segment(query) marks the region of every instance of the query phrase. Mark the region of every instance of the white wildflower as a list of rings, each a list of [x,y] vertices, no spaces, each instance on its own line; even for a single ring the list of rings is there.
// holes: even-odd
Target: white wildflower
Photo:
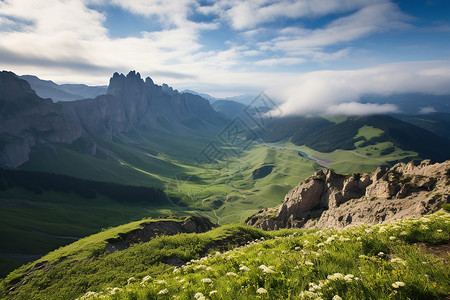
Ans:
[[[156,280],[155,283],[160,285],[164,285],[168,283],[164,280]]]
[[[200,280],[202,281],[200,282],[205,283],[212,283],[212,279],[208,278],[204,278]]]
[[[247,272],[250,271],[250,268],[249,268],[245,266],[241,266],[239,269],[239,270]]]
[[[150,280],[152,277],[149,275],[145,276],[141,281],[141,284],[143,284]]]
[[[351,282],[354,277],[354,275],[352,274],[348,274],[344,276],[344,280],[348,282]]]
[[[209,266],[204,270],[208,271],[212,271],[213,269],[213,268]]]
[[[261,287],[262,288],[258,288],[256,292],[258,294],[267,294],[267,290]]]
[[[443,232],[443,230],[441,229],[437,229],[438,234],[439,233]]]
[[[158,294],[159,295],[164,295],[170,292],[169,291],[166,287],[165,289],[159,291]]]
[[[318,296],[318,294],[310,291],[302,291],[299,296],[303,298],[309,297],[307,298],[312,298],[316,299]]]
[[[397,288],[401,287],[405,286],[405,283],[400,281],[398,281],[392,284],[392,285],[395,289],[399,289]]]
[[[227,271],[226,276],[237,276],[237,274],[233,272],[228,272]]]
[[[401,231],[400,234],[401,236],[405,236],[409,234],[405,231]]]
[[[274,267],[272,266],[268,266],[268,267],[264,265],[259,266],[259,268],[265,273],[276,273],[273,270]]]
[[[383,252],[379,252],[378,255],[380,257],[382,257],[386,254]]]
[[[212,290],[214,291],[210,291],[209,294],[211,296],[217,293],[217,290]]]
[[[340,280],[344,279],[344,275],[341,273],[335,273],[331,275],[328,275],[327,278],[332,281]]]
[[[391,240],[395,240],[397,238],[394,236],[390,236],[389,239]]]
[[[317,246],[318,247],[324,246],[324,243],[318,243]]]
[[[196,300],[206,300],[206,297],[202,294],[204,293],[199,292],[195,294],[194,297]]]
[[[137,281],[135,277],[130,277],[127,281],[127,285],[128,285],[136,281]]]
[[[342,299],[339,295],[335,295],[332,299],[333,300],[342,300]]]
[[[309,266],[313,266],[315,264],[309,261],[305,261],[305,263],[304,264]]]
[[[206,269],[207,266],[202,264],[198,265],[194,268],[197,270],[202,269]]]
[[[405,260],[404,260],[400,258],[393,258],[389,261],[392,263],[399,263],[397,264],[405,265],[406,267],[407,263]]]

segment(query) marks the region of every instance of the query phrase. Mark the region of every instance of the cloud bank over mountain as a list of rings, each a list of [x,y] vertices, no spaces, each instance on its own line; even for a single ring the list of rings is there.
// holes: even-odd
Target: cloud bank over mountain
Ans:
[[[272,88],[269,93],[280,101],[280,108],[284,115],[307,114],[320,114],[359,115],[392,113],[401,112],[395,103],[386,104],[358,103],[359,98],[366,94],[379,94],[384,95],[406,93],[423,93],[433,95],[450,95],[450,61],[432,61],[430,62],[419,62],[388,64],[375,67],[356,70],[330,71],[321,71],[308,73],[300,76],[282,86]],[[430,107],[422,112],[430,112]]]
[[[284,103],[283,108],[291,114],[300,111],[315,111],[315,103],[324,103],[329,110],[361,110],[361,106],[340,104],[355,101],[357,95],[363,92],[397,92],[403,76],[416,91],[437,93],[448,85],[448,55],[450,47],[450,21],[445,13],[450,7],[450,3],[439,1],[418,3],[407,0],[327,0],[319,1],[297,0],[226,0],[210,1],[188,0],[66,0],[0,0],[0,65],[19,74],[31,74],[60,83],[83,83],[103,86],[114,71],[125,72],[131,69],[139,70],[145,76],[150,76],[158,83],[166,82],[180,90],[187,88],[221,97],[279,89],[276,93]],[[427,70],[427,65],[442,67],[434,74],[408,74],[392,66],[403,62],[404,67],[411,65],[414,71],[418,71],[417,63]],[[385,75],[391,75],[389,67],[400,77],[384,80],[375,75],[378,70]],[[437,82],[433,85],[421,82],[425,78],[434,78]],[[360,78],[377,80],[372,88]],[[379,111],[393,111],[393,107],[371,107]],[[327,99],[334,95],[339,99],[332,103]],[[307,101],[296,100],[300,92]],[[338,87],[341,80],[345,86]],[[353,81],[355,86],[353,92],[351,86]]]

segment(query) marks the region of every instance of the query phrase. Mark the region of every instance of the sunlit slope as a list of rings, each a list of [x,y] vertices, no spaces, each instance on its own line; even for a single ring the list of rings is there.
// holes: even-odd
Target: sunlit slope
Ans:
[[[111,253],[110,241],[126,241],[128,234],[136,234],[136,230],[158,220],[145,220],[121,226],[93,235],[50,253],[38,261],[16,270],[0,283],[0,295],[17,299],[74,299],[83,295],[84,299],[95,299],[99,297],[110,299],[170,299],[174,297],[181,299],[239,299],[307,299],[321,297],[329,300],[337,295],[343,299],[441,299],[450,293],[449,272],[446,261],[445,246],[449,238],[449,214],[442,211],[430,216],[374,226],[360,226],[348,228],[342,231],[293,229],[267,232],[241,225],[228,225],[203,233],[185,233],[168,236],[162,235]],[[183,222],[178,219],[166,219],[161,222]]]
[[[174,203],[194,209],[215,219],[222,224],[243,220],[259,209],[281,203],[287,191],[318,169],[319,165],[298,155],[295,151],[270,149],[253,143],[248,149],[234,149],[234,151],[222,144],[218,143],[227,154],[226,159],[211,164],[202,160],[202,151],[211,141],[218,142],[217,136],[203,137],[161,137],[135,131],[119,139],[115,138],[110,142],[100,142],[96,157],[84,154],[68,147],[60,147],[51,155],[40,149],[36,150],[29,162],[20,167],[25,170],[36,170],[53,173],[70,175],[81,178],[100,180],[142,186],[153,186],[161,188],[173,199]],[[253,171],[267,165],[273,166],[270,174],[261,178],[252,178]]]

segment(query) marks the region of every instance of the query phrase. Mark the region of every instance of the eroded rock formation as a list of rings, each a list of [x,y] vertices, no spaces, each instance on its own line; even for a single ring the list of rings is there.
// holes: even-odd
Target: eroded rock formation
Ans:
[[[262,210],[248,219],[247,224],[267,230],[272,230],[282,228],[295,228],[326,227],[341,228],[351,224],[374,224],[412,217],[418,217],[438,210],[442,204],[450,201],[450,161],[432,165],[428,159],[416,165],[412,162],[406,163],[399,163],[389,169],[380,167],[374,172],[370,174],[352,174],[347,176],[336,174],[332,170],[324,169],[319,171],[299,184],[286,195],[283,203],[277,207]]]

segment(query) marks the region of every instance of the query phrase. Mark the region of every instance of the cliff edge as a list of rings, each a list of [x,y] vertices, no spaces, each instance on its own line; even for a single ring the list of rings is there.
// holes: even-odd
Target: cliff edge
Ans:
[[[338,174],[328,169],[320,170],[288,192],[282,204],[276,207],[262,210],[247,219],[246,224],[266,230],[274,230],[282,228],[309,228],[313,227],[330,228],[342,228],[351,224],[375,224],[382,223],[430,214],[439,209],[443,203],[450,203],[450,161],[435,164],[431,164],[430,160],[425,160],[417,165],[412,162],[406,163],[399,163],[391,168],[385,168],[379,167],[374,173],[344,175]]]

